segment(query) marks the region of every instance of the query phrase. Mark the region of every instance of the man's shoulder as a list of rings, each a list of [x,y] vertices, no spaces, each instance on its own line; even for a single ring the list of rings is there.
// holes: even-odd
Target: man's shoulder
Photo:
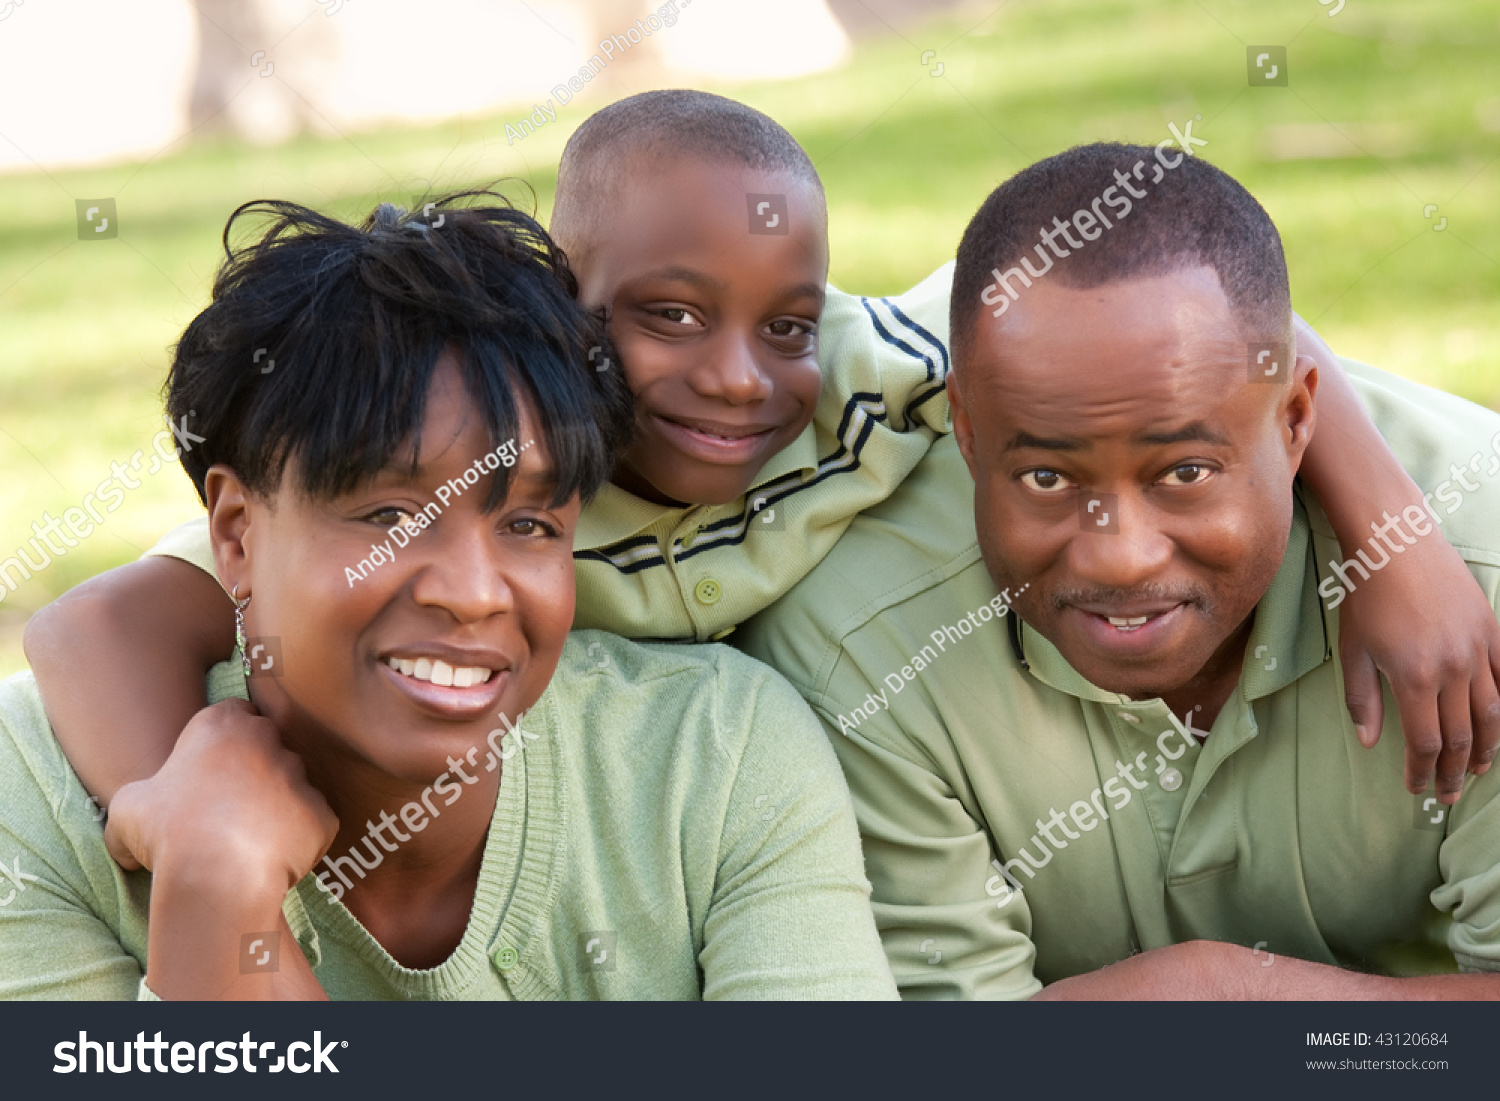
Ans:
[[[940,438],[892,496],[857,516],[828,555],[783,598],[742,627],[735,641],[747,652],[771,664],[802,687],[813,687],[830,669],[833,657],[876,618],[902,615],[902,606],[931,604],[922,597],[937,588],[955,608],[972,599],[976,591],[993,592],[980,555],[973,515],[973,484],[953,437]]]

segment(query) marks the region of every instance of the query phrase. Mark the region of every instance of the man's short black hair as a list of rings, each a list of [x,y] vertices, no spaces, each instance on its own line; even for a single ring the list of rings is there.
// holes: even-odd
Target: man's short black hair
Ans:
[[[813,184],[821,195],[822,183],[807,153],[785,128],[765,114],[735,100],[702,91],[677,89],[642,92],[608,105],[588,117],[567,141],[560,164],[552,227],[554,235],[571,251],[599,229],[600,221],[628,161],[684,156],[737,163],[758,170],[783,172]]]
[[[1284,339],[1292,324],[1288,277],[1279,234],[1267,213],[1242,185],[1214,165],[1176,149],[1096,142],[1076,147],[1023,169],[991,193],[967,227],[958,250],[950,308],[952,350],[955,364],[966,358],[978,315],[1000,311],[1036,277],[1052,278],[1069,287],[1088,288],[1123,279],[1159,275],[1191,265],[1212,266],[1249,339]],[[1084,212],[1083,229],[1095,233],[1091,241],[1075,227],[1067,230],[1082,247],[1072,249],[1056,228]],[[1062,258],[1042,244],[1041,232],[1051,233]],[[997,272],[1009,278],[999,287]]]
[[[335,498],[373,477],[407,448],[415,463],[429,385],[439,356],[448,348],[459,354],[465,383],[498,447],[517,436],[519,402],[529,405],[557,477],[554,506],[580,493],[587,501],[607,479],[632,430],[631,399],[599,321],[576,303],[577,283],[565,260],[539,223],[490,192],[467,192],[439,200],[416,216],[384,203],[358,228],[290,202],[256,201],[236,209],[224,229],[225,260],[215,280],[211,303],[191,322],[177,345],[166,385],[169,418],[203,440],[180,456],[202,499],[207,468],[226,463],[251,491],[266,497],[279,487],[287,461],[296,457],[301,490],[315,499]],[[271,223],[241,248],[231,244],[231,232],[251,217],[269,218]],[[509,470],[501,466],[488,505],[496,506],[508,492]]]

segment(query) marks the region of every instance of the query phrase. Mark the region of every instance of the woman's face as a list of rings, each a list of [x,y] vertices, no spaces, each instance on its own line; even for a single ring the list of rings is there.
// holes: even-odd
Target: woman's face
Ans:
[[[415,475],[410,474],[410,453],[399,457],[374,481],[334,501],[310,501],[297,488],[297,472],[290,463],[275,499],[245,501],[238,577],[253,599],[245,614],[247,636],[280,640],[279,675],[252,676],[251,698],[317,772],[319,762],[364,765],[407,782],[429,784],[478,745],[482,764],[486,734],[534,705],[553,675],[572,621],[575,599],[572,547],[580,507],[577,498],[552,509],[553,473],[529,412],[523,407],[518,438],[504,456],[516,457],[508,498],[492,513],[484,508],[492,477],[482,458],[496,449],[462,382],[455,358],[445,352],[429,390]],[[389,530],[398,523],[417,531],[403,548]],[[235,576],[234,561],[228,570],[220,547],[220,576]]]

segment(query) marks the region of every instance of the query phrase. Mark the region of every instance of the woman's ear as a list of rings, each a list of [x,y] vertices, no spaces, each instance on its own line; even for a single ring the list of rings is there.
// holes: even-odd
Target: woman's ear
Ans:
[[[238,589],[241,598],[250,596],[247,538],[251,523],[250,493],[231,468],[223,464],[216,464],[206,472],[204,487],[209,519],[209,528],[218,578],[226,590]]]

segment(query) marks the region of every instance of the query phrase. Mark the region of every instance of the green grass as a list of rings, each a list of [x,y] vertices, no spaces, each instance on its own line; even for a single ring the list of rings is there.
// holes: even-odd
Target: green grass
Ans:
[[[1197,114],[1193,135],[1210,141],[1199,153],[1232,172],[1260,198],[1283,231],[1296,307],[1340,351],[1493,407],[1500,397],[1500,0],[1450,0],[1442,5],[1353,0],[1334,18],[1314,0],[1012,0],[942,22],[860,44],[851,63],[835,72],[791,82],[722,89],[774,115],[804,143],[824,177],[830,204],[834,282],[869,295],[900,291],[949,258],[969,216],[992,187],[1022,166],[1074,144],[1099,138],[1156,142]],[[381,198],[407,203],[424,192],[511,178],[518,197],[528,184],[548,211],[562,142],[594,104],[576,101],[526,141],[507,146],[503,127],[525,111],[348,137],[304,137],[273,149],[215,141],[169,150],[145,164],[0,177],[0,548],[0,559],[29,537],[32,522],[76,503],[161,427],[158,395],[170,344],[206,298],[223,221],[233,206],[256,197],[284,197],[357,218]],[[165,529],[198,509],[186,479],[173,468],[146,480],[98,532],[0,604],[0,675],[22,667],[18,630],[27,613],[84,578],[139,555]],[[1289,88],[1247,88],[1246,45],[1288,44]],[[74,198],[117,199],[120,237],[109,241],[77,241]],[[1355,154],[1334,159],[1304,155],[1340,145]]]

